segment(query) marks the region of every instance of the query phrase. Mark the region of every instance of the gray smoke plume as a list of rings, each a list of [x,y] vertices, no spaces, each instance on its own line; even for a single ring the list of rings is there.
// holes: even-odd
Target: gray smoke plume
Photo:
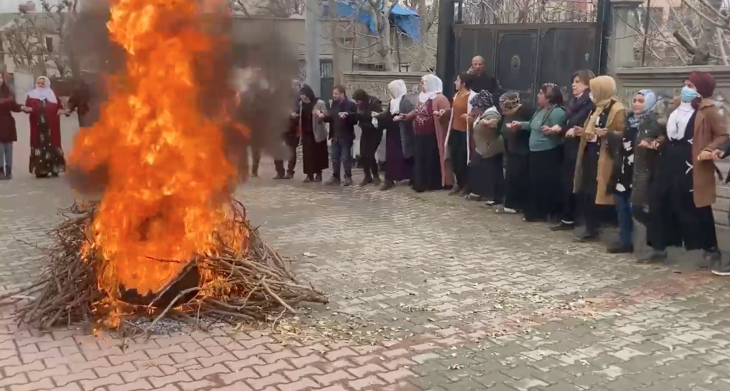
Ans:
[[[246,136],[232,127],[222,129],[227,156],[241,173],[248,173],[249,149],[255,148],[266,154],[281,158],[286,158],[282,142],[282,134],[290,125],[289,118],[295,97],[291,90],[291,80],[297,75],[296,58],[288,48],[292,47],[283,37],[276,34],[259,34],[255,36],[231,37],[231,19],[227,8],[207,13],[205,20],[191,20],[170,12],[159,28],[167,34],[172,34],[182,26],[189,27],[192,23],[198,31],[205,32],[210,39],[220,43],[215,51],[201,53],[194,59],[195,81],[199,88],[199,110],[206,115],[216,116],[224,106],[233,117],[251,129],[250,135]],[[106,25],[109,19],[109,7],[106,0],[97,0],[88,8],[81,12],[70,27],[71,50],[83,69],[93,71],[95,76],[86,81],[94,107],[104,100],[108,90],[118,87],[106,84],[110,79],[105,76],[123,74],[126,64],[126,53],[121,47],[110,39]],[[102,192],[108,181],[107,167],[99,167],[91,172],[86,172],[77,167],[69,166],[66,176],[72,187],[83,194],[98,194]],[[236,92],[240,92],[240,105],[235,108],[233,102]],[[188,0],[203,4],[203,0]],[[125,78],[116,78],[122,84]]]

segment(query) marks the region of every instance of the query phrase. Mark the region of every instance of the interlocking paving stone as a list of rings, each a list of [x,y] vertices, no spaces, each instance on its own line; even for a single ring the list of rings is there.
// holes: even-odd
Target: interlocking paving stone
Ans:
[[[539,391],[730,390],[730,293],[729,280],[686,269],[635,265],[630,257],[606,254],[603,245],[574,243],[568,233],[553,233],[541,225],[524,224],[516,216],[498,215],[481,205],[438,193],[415,194],[403,187],[384,193],[372,187],[344,188],[266,179],[273,174],[270,160],[262,162],[262,173],[237,193],[269,242],[293,262],[298,276],[325,290],[332,301],[326,306],[302,307],[298,318],[283,318],[273,334],[271,328],[232,330],[225,328],[124,341],[107,336],[96,338],[76,326],[44,332],[16,325],[8,308],[0,310],[0,390],[58,389],[63,390],[285,390],[535,390]],[[56,206],[68,206],[75,198],[62,179],[37,180],[21,172],[14,180],[0,183],[0,293],[32,283],[39,270],[39,251],[29,244],[49,244],[45,232],[57,222]],[[16,167],[25,165],[22,141],[16,145]],[[693,255],[675,254],[683,263],[691,263]],[[64,142],[68,144],[73,131],[65,131]]]

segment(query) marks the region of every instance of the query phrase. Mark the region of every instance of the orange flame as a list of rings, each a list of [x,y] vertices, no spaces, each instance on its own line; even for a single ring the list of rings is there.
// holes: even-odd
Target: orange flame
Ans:
[[[158,291],[177,276],[196,253],[202,254],[213,248],[213,234],[225,221],[226,190],[237,173],[226,157],[221,127],[226,126],[224,117],[217,119],[206,118],[198,109],[199,90],[194,81],[193,62],[203,52],[212,52],[219,43],[201,32],[200,25],[204,14],[194,1],[146,0],[111,0],[111,20],[107,25],[111,37],[127,51],[127,67],[110,85],[122,86],[110,91],[108,101],[103,105],[99,121],[91,128],[82,129],[76,138],[70,163],[88,173],[105,166],[108,171],[108,183],[93,222],[93,246],[108,263],[99,279],[101,288],[116,293],[120,285],[141,295]],[[188,23],[169,25],[170,16]]]

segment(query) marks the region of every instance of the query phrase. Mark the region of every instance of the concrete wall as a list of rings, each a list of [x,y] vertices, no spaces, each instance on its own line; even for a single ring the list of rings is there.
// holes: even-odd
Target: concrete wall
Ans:
[[[384,104],[390,101],[389,93],[387,88],[388,84],[394,80],[401,79],[405,82],[408,88],[411,93],[418,91],[420,80],[425,73],[409,72],[362,72],[343,72],[343,82],[347,90],[348,96],[351,96],[356,89],[362,89],[366,91],[370,94],[379,98]]]
[[[714,100],[726,117],[730,109],[730,67],[724,66],[693,66],[691,67],[652,68],[617,68],[616,74],[620,97],[624,103],[630,106],[633,97],[640,89],[651,89],[656,93],[671,96],[678,96],[684,81],[688,78],[690,71],[697,70],[712,73],[717,83]],[[730,187],[721,183],[718,187],[718,200],[714,207],[716,223],[723,228],[721,232],[726,232],[728,224],[727,212],[730,205]],[[717,164],[723,175],[727,175],[730,165],[729,161],[724,161]]]

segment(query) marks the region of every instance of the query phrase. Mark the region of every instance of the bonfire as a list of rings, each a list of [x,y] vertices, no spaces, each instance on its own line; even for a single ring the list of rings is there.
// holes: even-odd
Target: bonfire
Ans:
[[[111,39],[126,51],[126,66],[120,74],[112,75],[107,101],[103,104],[99,120],[93,127],[80,129],[68,160],[71,168],[91,175],[104,171],[103,194],[99,202],[78,203],[62,212],[63,220],[51,233],[55,244],[45,250],[45,267],[39,280],[28,289],[4,297],[22,300],[16,313],[19,320],[47,327],[81,321],[100,323],[109,328],[118,328],[126,317],[145,316],[157,320],[170,316],[198,324],[201,317],[231,322],[265,320],[287,311],[294,313],[299,302],[326,302],[324,295],[311,286],[298,282],[284,259],[268,246],[248,221],[245,208],[230,195],[240,176],[223,130],[239,132],[243,140],[250,138],[248,124],[235,122],[223,107],[215,114],[200,109],[201,86],[196,79],[196,71],[216,64],[205,64],[206,53],[214,53],[225,39],[201,31],[201,1],[137,0],[112,0],[107,28]]]

